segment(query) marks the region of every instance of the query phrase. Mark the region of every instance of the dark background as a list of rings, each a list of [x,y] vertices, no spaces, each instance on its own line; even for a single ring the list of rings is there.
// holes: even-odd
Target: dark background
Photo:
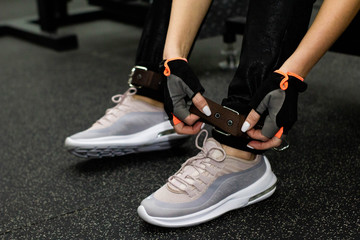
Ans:
[[[291,148],[283,154],[269,151],[267,155],[279,180],[277,192],[269,199],[242,209],[230,212],[214,220],[196,227],[181,229],[165,229],[152,226],[142,221],[138,216],[136,210],[141,200],[161,186],[171,174],[175,173],[182,163],[197,152],[193,137],[185,144],[177,149],[115,158],[86,160],[77,158],[67,153],[63,147],[64,138],[72,134],[85,129],[104,114],[105,109],[112,106],[110,97],[127,89],[127,76],[133,64],[141,28],[103,20],[60,29],[64,33],[76,32],[81,47],[77,50],[59,53],[10,37],[0,37],[0,147],[0,239],[200,239],[359,239],[359,209],[360,131],[359,127],[360,111],[360,57],[329,51],[307,77],[309,89],[300,96],[299,119],[290,135]],[[234,72],[219,70],[218,63],[224,59],[219,52],[224,47],[221,36],[198,41],[192,56],[192,66],[206,89],[206,95],[219,102],[226,94],[227,86]],[[0,21],[36,14],[34,1],[17,0],[0,0]],[[72,1],[70,7],[75,8],[86,6],[85,1]],[[237,46],[242,43],[239,36]]]

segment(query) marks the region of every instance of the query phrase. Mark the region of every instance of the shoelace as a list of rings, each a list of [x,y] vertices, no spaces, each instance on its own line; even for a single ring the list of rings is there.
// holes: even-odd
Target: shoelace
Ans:
[[[106,121],[111,122],[110,116],[118,117],[116,115],[124,109],[120,109],[120,107],[131,107],[123,104],[123,103],[125,99],[129,96],[136,94],[137,90],[136,88],[130,88],[123,94],[118,94],[111,97],[113,103],[118,104],[112,108],[107,109],[104,116],[97,121],[97,123],[102,124]]]
[[[196,147],[201,151],[195,156],[187,160],[182,166],[179,171],[172,176],[168,179],[168,183],[172,188],[181,191],[185,191],[191,198],[194,194],[191,188],[190,190],[188,186],[192,186],[200,192],[204,187],[208,185],[212,178],[204,176],[202,173],[206,171],[212,176],[216,175],[217,170],[211,167],[212,166],[219,168],[221,167],[221,163],[226,157],[226,153],[222,148],[218,147],[212,147],[207,150],[199,146],[198,142],[200,137],[202,133],[205,133],[205,137],[203,141],[203,147],[208,139],[208,133],[204,128],[197,136],[195,142]],[[184,171],[185,167],[192,167],[198,173],[195,177],[188,174],[184,175]],[[215,150],[219,150],[223,155],[221,159],[216,159],[211,156],[210,153]],[[182,189],[181,185],[185,185],[186,187]],[[204,183],[205,184],[200,184],[199,180]]]

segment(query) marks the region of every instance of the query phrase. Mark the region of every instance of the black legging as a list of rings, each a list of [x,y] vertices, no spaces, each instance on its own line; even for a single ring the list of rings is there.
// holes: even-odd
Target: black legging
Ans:
[[[240,59],[240,63],[228,89],[228,97],[222,101],[222,105],[226,106],[237,111],[241,114],[247,115],[251,109],[249,103],[253,95],[269,73],[281,67],[285,60],[293,53],[308,29],[309,22],[311,15],[314,0],[250,0]],[[265,151],[252,150],[246,147],[250,140],[237,138],[230,136],[226,136],[214,130],[212,134],[215,139],[224,144],[235,148],[262,154]]]
[[[248,103],[261,83],[269,73],[281,67],[284,62],[294,51],[307,31],[312,10],[314,0],[250,0],[242,47],[240,58],[240,63],[228,89],[228,97],[224,99],[222,104],[231,108],[243,114],[247,114],[250,110]]]
[[[228,97],[223,100],[222,104],[237,111],[242,114],[247,115],[250,110],[249,102],[256,90],[269,73],[279,68],[283,63],[294,51],[307,31],[312,10],[313,4],[315,0],[250,0],[240,59],[240,63],[234,76],[229,86]],[[150,10],[146,24],[140,41],[136,59],[136,64],[147,67],[151,70],[158,71],[158,64],[162,59],[163,51],[170,14],[171,5],[171,1],[167,0],[155,0]],[[214,137],[221,142],[240,148],[245,144],[245,148],[247,142],[236,145],[230,144],[233,142],[239,142],[220,134],[213,133]],[[159,91],[157,95],[163,95]]]
[[[149,70],[157,72],[159,71],[159,65],[163,58],[163,51],[165,43],[170,16],[172,0],[154,0],[150,7],[145,23],[138,47],[136,55],[135,65],[143,66],[148,68]]]

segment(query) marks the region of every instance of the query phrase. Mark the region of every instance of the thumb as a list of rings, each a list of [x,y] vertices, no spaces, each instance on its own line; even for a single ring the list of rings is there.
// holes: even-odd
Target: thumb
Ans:
[[[203,96],[198,92],[192,99],[192,101],[197,108],[203,113],[207,116],[209,116],[211,115],[211,111],[207,102]]]
[[[248,130],[253,128],[259,120],[260,118],[260,116],[253,108],[248,115],[246,119],[241,128],[241,131],[244,132],[248,131]]]

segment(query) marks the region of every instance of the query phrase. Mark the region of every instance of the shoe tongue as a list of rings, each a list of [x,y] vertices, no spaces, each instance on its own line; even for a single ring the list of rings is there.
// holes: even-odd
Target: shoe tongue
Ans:
[[[219,148],[222,149],[222,147],[220,143],[213,138],[210,138],[204,143],[203,148],[206,151],[204,152],[208,152],[208,156],[214,159],[218,160],[222,158],[224,154],[223,153],[223,152],[219,150]]]
[[[222,149],[221,144],[214,139],[212,138],[208,138],[210,139],[207,139],[202,148],[203,148],[205,153],[207,153],[207,157],[209,157],[216,160],[221,160],[224,156],[223,152],[219,150],[219,148]],[[184,175],[194,175],[192,174],[197,172],[197,170],[192,166],[185,166],[184,171],[186,174]],[[205,163],[208,164],[210,163]]]
[[[122,102],[120,103],[123,104],[128,104],[130,102],[134,102],[135,100],[132,95],[128,95],[128,96],[123,95],[122,97],[124,98]]]
[[[207,139],[202,147],[203,148],[205,153],[207,153],[207,157],[209,157],[213,159],[221,161],[224,157],[224,153],[220,150],[218,149],[222,149],[221,144],[214,139],[212,138],[208,138],[210,139]],[[205,171],[201,169],[196,169],[196,168],[190,165],[188,165],[184,167],[182,174],[178,175],[179,177],[182,176],[182,178],[190,184],[194,181],[191,179],[185,177],[188,176],[196,177],[199,173]],[[173,180],[172,183],[180,189],[183,190],[187,187],[182,183],[177,181],[178,180]],[[181,190],[180,192],[169,185],[168,186],[173,192],[177,192],[181,193]],[[206,165],[210,166],[210,162],[205,162],[202,164]]]
[[[123,95],[120,97],[124,99],[121,100],[120,98],[120,102],[116,103],[116,105],[107,110],[104,116],[96,122],[94,123],[90,129],[99,129],[104,128],[110,126],[113,122],[114,121],[124,115],[128,112],[129,107],[125,108],[126,112],[122,106],[128,105],[126,106],[131,106],[136,109],[135,100],[132,95]],[[106,116],[108,120],[106,120],[102,119]],[[110,114],[112,113],[116,114],[114,115]]]

